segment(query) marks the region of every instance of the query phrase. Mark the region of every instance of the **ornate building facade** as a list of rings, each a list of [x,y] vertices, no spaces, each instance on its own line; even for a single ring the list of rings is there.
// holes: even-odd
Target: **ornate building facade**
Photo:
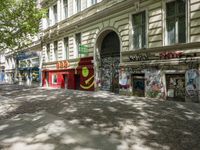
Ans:
[[[200,94],[200,74],[199,69],[200,43],[200,0],[103,0],[42,0],[40,4],[42,8],[47,8],[47,18],[42,20],[42,85],[45,86],[94,91],[95,90],[106,90],[117,93],[146,97],[159,98],[173,100],[199,102]]]

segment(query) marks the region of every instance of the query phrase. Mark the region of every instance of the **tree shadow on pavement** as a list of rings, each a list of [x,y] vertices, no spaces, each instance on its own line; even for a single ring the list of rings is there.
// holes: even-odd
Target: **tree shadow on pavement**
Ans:
[[[200,130],[199,126],[200,122],[200,106],[199,104],[164,101],[123,96],[116,95],[108,92],[89,92],[55,89],[50,90],[40,89],[25,89],[27,92],[21,91],[6,96],[9,98],[13,98],[17,104],[17,108],[7,113],[4,117],[9,120],[19,114],[36,114],[43,111],[47,113],[62,119],[71,127],[76,126],[76,128],[86,129],[87,132],[92,132],[99,136],[105,136],[104,140],[107,139],[107,142],[112,145],[114,140],[119,142],[114,149],[127,150],[151,149],[176,150],[200,149],[200,145],[199,141],[200,137]],[[6,135],[6,131],[4,134],[0,134],[1,140],[5,140],[10,137]],[[37,123],[37,129],[44,127],[45,124],[41,123]],[[14,129],[11,137],[15,137],[15,134],[19,134],[21,133]],[[34,135],[38,132],[34,131],[24,133],[24,137],[30,133]],[[34,126],[34,121],[30,121],[32,126]],[[3,129],[9,129],[9,125]],[[78,147],[71,147],[72,150]],[[61,144],[59,143],[54,142],[59,145]],[[105,146],[103,149],[107,149]]]

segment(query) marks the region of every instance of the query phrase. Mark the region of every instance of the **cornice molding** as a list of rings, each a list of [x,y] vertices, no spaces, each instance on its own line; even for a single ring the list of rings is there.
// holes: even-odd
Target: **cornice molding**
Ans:
[[[183,51],[185,50],[199,48],[200,46],[200,42],[196,42],[194,43],[190,43],[178,44],[174,45],[166,46],[157,47],[149,48],[134,50],[125,51],[121,51],[122,55],[124,56],[132,54],[147,53],[155,52],[170,51],[178,51],[183,50]],[[199,51],[200,53],[200,48]]]

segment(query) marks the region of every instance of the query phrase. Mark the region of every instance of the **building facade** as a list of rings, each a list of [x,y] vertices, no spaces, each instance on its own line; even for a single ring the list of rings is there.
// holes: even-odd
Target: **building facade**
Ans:
[[[109,0],[47,0],[41,0],[41,7],[48,9],[47,18],[42,20],[42,82],[43,86],[58,87],[62,88],[86,90],[94,91],[95,90],[106,90],[122,94],[173,100],[199,102],[200,96],[199,60],[200,50],[200,0]]]
[[[12,50],[7,50],[3,53],[4,55],[5,62],[4,73],[5,77],[4,78],[4,82],[10,84],[17,84],[31,86],[35,85],[38,86],[40,85],[40,80],[41,56],[41,42],[39,38],[39,36],[33,36],[32,39],[31,44],[27,47],[23,49],[10,51]]]
[[[0,84],[5,82],[5,56],[4,52],[0,52]]]
[[[5,53],[5,82],[9,84],[14,84],[16,81],[16,72],[17,74],[16,69],[17,66],[16,61],[16,57],[14,53],[15,52],[12,52],[8,50],[6,50]]]

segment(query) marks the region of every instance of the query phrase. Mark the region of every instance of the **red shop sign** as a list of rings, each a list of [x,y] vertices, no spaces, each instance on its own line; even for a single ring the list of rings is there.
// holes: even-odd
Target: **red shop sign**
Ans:
[[[56,66],[58,70],[59,69],[64,69],[69,67],[70,65],[68,61],[66,59],[65,61],[61,61],[57,62]]]

